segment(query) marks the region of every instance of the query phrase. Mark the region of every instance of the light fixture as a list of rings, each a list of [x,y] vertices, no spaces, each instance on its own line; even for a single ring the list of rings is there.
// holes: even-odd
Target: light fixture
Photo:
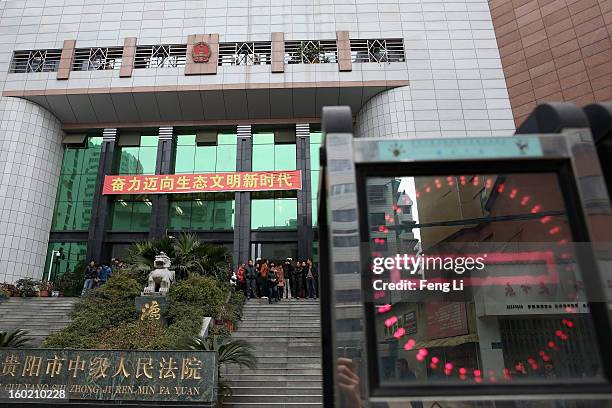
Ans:
[[[183,211],[181,208],[182,207],[176,206],[175,209],[176,213],[180,215],[183,215],[184,212]]]

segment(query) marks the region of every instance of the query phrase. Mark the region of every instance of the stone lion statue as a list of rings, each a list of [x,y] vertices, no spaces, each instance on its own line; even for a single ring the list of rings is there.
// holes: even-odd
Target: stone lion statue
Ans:
[[[164,252],[160,252],[156,257],[154,263],[155,268],[150,273],[148,277],[148,286],[144,288],[143,294],[159,293],[163,295],[167,294],[168,291],[171,284],[175,279],[175,271],[169,269],[171,265],[170,259]]]

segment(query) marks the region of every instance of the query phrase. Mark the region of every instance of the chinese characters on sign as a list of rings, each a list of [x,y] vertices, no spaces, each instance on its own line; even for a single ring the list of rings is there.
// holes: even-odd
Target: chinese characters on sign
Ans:
[[[103,191],[104,195],[117,194],[156,194],[179,193],[252,191],[265,190],[300,190],[302,186],[301,171],[242,172],[195,174],[140,175],[119,175],[105,176]]]
[[[215,391],[217,384],[216,352],[196,351],[154,351],[86,350],[4,349],[0,353],[0,400],[8,397],[10,391],[25,390],[65,390],[66,397],[70,399],[105,400],[185,401],[210,402],[215,401]]]

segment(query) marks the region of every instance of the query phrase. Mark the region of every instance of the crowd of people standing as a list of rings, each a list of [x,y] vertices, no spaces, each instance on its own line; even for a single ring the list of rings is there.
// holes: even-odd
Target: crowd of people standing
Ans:
[[[113,258],[109,266],[107,263],[97,264],[94,259],[90,261],[85,268],[84,273],[84,283],[81,295],[82,297],[87,290],[96,288],[104,284],[111,276],[114,270],[120,269],[125,267],[125,263],[117,259]]]
[[[254,263],[251,259],[245,264],[240,264],[235,273],[235,280],[237,289],[243,292],[248,299],[259,298],[268,299],[268,302],[279,301],[283,298],[291,298],[302,299],[309,298],[314,299],[319,297],[319,290],[318,271],[315,264],[310,260],[293,262],[292,258],[288,258],[283,261],[273,261],[266,259],[259,259]]]

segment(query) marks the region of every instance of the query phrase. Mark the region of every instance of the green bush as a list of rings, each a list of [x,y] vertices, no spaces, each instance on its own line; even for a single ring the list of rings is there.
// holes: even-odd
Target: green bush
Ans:
[[[44,342],[45,347],[72,348],[89,348],[95,345],[99,334],[124,322],[133,321],[139,317],[134,305],[134,299],[140,292],[139,284],[126,273],[116,273],[102,287],[89,291],[87,295],[77,302],[73,310],[71,323],[60,331],[47,337]]]
[[[22,297],[32,297],[36,296],[41,282],[37,280],[30,278],[21,278],[16,283],[16,289],[18,290]]]
[[[100,334],[95,344],[95,348],[100,349],[155,349],[160,337],[165,336],[165,329],[162,324],[156,321],[139,321],[125,322]]]
[[[76,272],[83,269],[76,269],[76,267],[74,271],[68,271],[63,274],[59,279],[57,283],[56,288],[60,290],[64,295],[64,296],[71,297],[79,296],[82,290],[84,279],[82,273]]]
[[[134,270],[126,269],[114,272],[108,282],[99,288],[91,290],[75,304],[72,314],[72,322],[62,330],[47,337],[44,342],[44,347],[61,348],[137,349],[180,349],[185,347],[185,340],[199,334],[204,316],[221,317],[235,322],[240,318],[244,297],[241,293],[232,293],[229,304],[225,305],[229,287],[212,276],[191,275],[174,283],[167,294],[168,309],[164,316],[168,322],[168,327],[164,327],[158,322],[140,321],[134,302],[135,297],[140,295],[143,286]]]

